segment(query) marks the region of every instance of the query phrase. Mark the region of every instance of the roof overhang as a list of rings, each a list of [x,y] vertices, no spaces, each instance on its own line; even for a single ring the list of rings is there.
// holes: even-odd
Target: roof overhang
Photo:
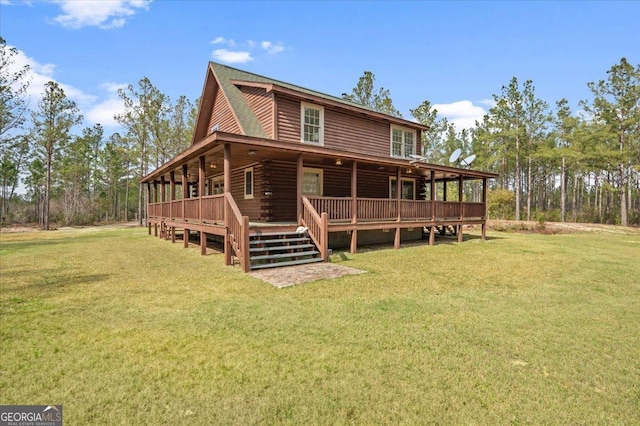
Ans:
[[[465,179],[498,178],[498,174],[468,169],[460,168],[386,157],[381,157],[301,144],[297,144],[222,132],[215,132],[197,143],[144,177],[141,182],[152,182],[172,172],[180,169],[182,165],[194,162],[201,156],[220,156],[223,149],[224,144],[229,143],[235,149],[242,147],[245,151],[254,150],[264,150],[274,154],[281,154],[291,157],[300,154],[307,158],[326,159],[333,161],[355,162],[383,167],[400,167],[408,171],[415,171],[415,174],[422,174],[426,176],[428,171],[433,171],[442,177],[453,176],[461,176]]]

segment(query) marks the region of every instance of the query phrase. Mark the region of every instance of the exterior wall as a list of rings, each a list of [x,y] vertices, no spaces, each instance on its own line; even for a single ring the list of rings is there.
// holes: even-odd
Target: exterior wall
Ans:
[[[242,215],[249,216],[250,221],[255,221],[264,220],[261,205],[264,192],[263,185],[263,168],[260,163],[256,163],[247,167],[240,168],[231,170],[231,187],[230,191]],[[253,168],[254,178],[253,198],[245,199],[244,192],[244,174],[246,169],[251,167]]]
[[[390,124],[376,121],[344,113],[344,112],[324,107],[324,147],[356,153],[386,157],[390,157]],[[301,124],[300,101],[280,97],[276,97],[277,113],[278,139],[285,142],[300,144],[301,134],[300,128]]]
[[[221,131],[238,134],[242,134],[242,132],[222,91],[223,90],[216,89],[214,96],[214,101],[212,109],[212,113],[209,121],[209,125],[207,129],[207,134],[212,126],[218,124],[220,132]]]
[[[274,222],[296,221],[296,163],[273,160],[262,163],[258,166],[254,166],[255,180],[255,197],[260,198],[259,210],[244,214],[249,214],[250,218]],[[351,197],[351,168],[334,166],[329,167],[305,163],[305,167],[323,168],[323,196],[334,197]],[[389,173],[358,170],[358,197],[367,198],[389,198]],[[239,200],[243,199],[243,175],[239,172],[236,191],[232,180],[232,192],[240,208],[242,208]],[[420,180],[416,179],[416,185],[420,184]],[[417,196],[420,192],[417,188]]]
[[[265,164],[261,184],[266,190],[272,194],[264,200],[266,220],[273,222],[295,221],[297,208],[296,195],[296,163],[277,161],[272,161]]]
[[[261,88],[245,87],[241,87],[240,89],[244,96],[248,104],[253,111],[262,127],[267,135],[272,138],[274,137],[273,120],[273,112],[274,104],[272,95],[266,93],[266,90]]]

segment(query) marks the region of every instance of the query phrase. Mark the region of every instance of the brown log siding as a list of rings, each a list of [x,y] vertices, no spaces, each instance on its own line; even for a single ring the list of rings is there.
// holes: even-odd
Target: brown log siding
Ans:
[[[212,126],[219,124],[219,130],[222,131],[231,133],[242,134],[241,130],[223,93],[222,90],[216,90],[214,102],[207,132],[208,133]]]
[[[324,107],[324,147],[332,149],[342,150],[356,153],[374,155],[384,157],[390,157],[390,124],[359,117]],[[278,139],[285,142],[300,143],[300,122],[301,118],[300,109],[300,101],[277,97]]]
[[[262,220],[277,222],[296,221],[296,163],[273,160],[255,168],[255,194],[261,198],[260,203],[261,208],[259,214]],[[323,167],[305,162],[305,167],[318,168],[323,168],[323,196],[334,197],[351,197],[351,170],[347,168],[335,167]],[[358,197],[367,198],[389,198],[389,174],[377,172],[358,170]],[[239,180],[237,192],[232,190],[235,199],[243,198],[242,186],[243,182]],[[264,192],[272,192],[271,196],[264,196]],[[254,221],[254,212],[249,215]],[[243,179],[242,175],[237,179]]]
[[[231,171],[231,187],[230,191],[242,214],[248,216],[251,221],[261,220],[261,193],[262,184],[263,180],[262,175],[262,167],[260,163],[257,163],[247,167],[235,169]],[[245,169],[253,167],[254,179],[254,198],[245,199],[244,190],[244,179]]]
[[[277,109],[277,114],[278,140],[285,142],[300,143],[301,138],[300,131],[300,102],[291,100],[284,98],[276,97]]]
[[[248,87],[241,87],[240,89],[244,96],[249,106],[253,111],[266,134],[273,139],[273,103],[271,95],[267,94],[265,89]]]

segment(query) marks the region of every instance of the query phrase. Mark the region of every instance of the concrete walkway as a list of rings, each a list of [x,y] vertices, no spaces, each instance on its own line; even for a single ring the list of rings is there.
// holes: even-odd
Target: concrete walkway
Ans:
[[[254,271],[249,273],[253,277],[260,279],[277,287],[281,288],[323,279],[328,279],[340,277],[346,275],[350,275],[366,273],[366,271],[330,263],[313,263],[308,264]]]

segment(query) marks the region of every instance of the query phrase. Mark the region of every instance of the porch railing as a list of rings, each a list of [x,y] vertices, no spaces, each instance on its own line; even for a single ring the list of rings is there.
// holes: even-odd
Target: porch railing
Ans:
[[[335,221],[350,220],[352,219],[352,199],[343,197],[309,197],[308,200],[315,210],[317,212],[327,212],[330,219]]]
[[[172,201],[171,204],[171,218],[174,219],[181,219],[183,216],[182,207],[182,203],[181,199],[176,201]]]
[[[460,217],[460,212],[461,202],[437,201],[435,203],[435,217],[443,219],[452,219]]]
[[[463,203],[463,215],[465,218],[469,218],[473,217],[482,218],[486,217],[486,213],[485,204],[480,202],[476,202],[474,203]]]
[[[484,203],[475,203],[446,201],[382,199],[378,198],[356,198],[357,211],[355,215],[357,221],[390,221],[398,219],[398,211],[401,220],[430,220],[431,218],[444,219],[475,218],[482,218],[486,216]],[[317,197],[306,197],[313,208],[318,212],[326,212],[330,222],[352,220],[354,215],[352,211],[352,199],[348,197]]]
[[[186,221],[193,220],[199,220],[200,216],[200,203],[198,198],[190,198],[184,200],[184,218]]]
[[[218,194],[220,195],[206,196],[202,196],[202,221],[222,223],[224,220],[224,194]]]
[[[328,258],[328,216],[327,211],[319,214],[308,198],[304,196],[302,198],[303,207],[302,214],[302,225],[308,228],[309,235],[319,249],[322,260],[327,262]]]
[[[224,195],[224,213],[227,218],[227,233],[228,243],[235,255],[239,260],[241,266],[246,273],[250,270],[249,247],[249,217],[241,215],[240,211],[233,197],[229,192]]]
[[[395,220],[397,217],[397,200],[370,198],[357,198],[357,218],[360,220]]]

